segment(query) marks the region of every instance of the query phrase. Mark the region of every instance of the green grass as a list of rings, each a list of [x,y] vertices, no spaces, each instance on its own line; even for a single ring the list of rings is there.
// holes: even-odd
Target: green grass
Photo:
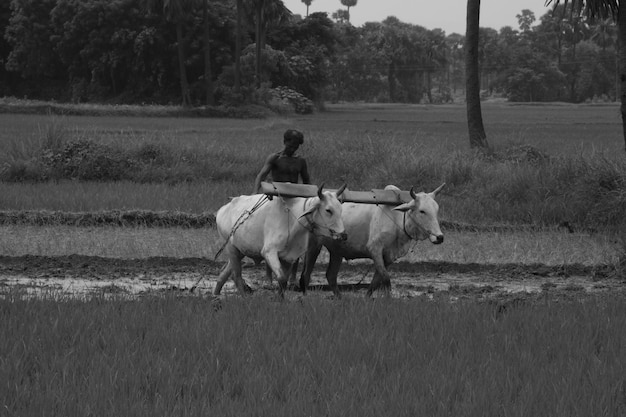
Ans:
[[[208,183],[182,183],[171,185],[162,183],[142,184],[130,182],[78,182],[64,181],[57,183],[12,183],[0,182],[0,199],[3,209],[18,210],[43,210],[73,212],[94,212],[104,210],[134,210],[177,211],[200,214],[207,211],[214,213],[222,205],[228,202],[229,197],[240,195],[243,191],[239,185],[227,180]]]
[[[139,258],[160,257],[213,259],[223,242],[215,229],[154,228],[44,226],[13,226],[0,226],[0,254],[8,256],[34,255],[39,256],[65,256],[73,254],[111,258]],[[444,230],[445,242],[441,245],[433,245],[428,242],[414,242],[409,253],[400,259],[411,262],[438,261],[456,263],[501,264],[506,263],[560,265],[576,264],[617,266],[620,261],[620,244],[615,236],[604,234],[572,234],[557,230],[540,232],[513,232],[509,233],[493,232],[469,233]],[[325,250],[318,262],[327,263],[328,259]]]
[[[249,193],[255,176],[268,154],[282,149],[282,134],[287,127],[304,130],[305,142],[300,152],[308,161],[313,181],[335,188],[345,182],[352,190],[378,188],[392,183],[404,189],[432,190],[444,181],[448,184],[441,195],[442,218],[461,222],[485,224],[501,223],[534,224],[552,226],[567,221],[585,229],[619,225],[626,207],[626,161],[618,107],[611,105],[515,105],[486,102],[483,111],[491,152],[487,157],[469,150],[464,106],[382,105],[329,105],[329,111],[305,117],[281,117],[262,119],[176,118],[93,116],[0,115],[4,128],[0,135],[0,163],[18,171],[32,169],[42,147],[77,139],[103,144],[133,155],[149,150],[159,155],[156,162],[142,165],[141,170],[132,174],[133,181],[106,182],[64,181],[31,184],[0,182],[0,203],[4,209],[23,210],[94,211],[110,209],[183,211],[195,213],[214,212],[231,196]],[[548,158],[528,161],[525,148],[545,154]]]
[[[220,301],[199,297],[151,296],[133,300],[106,294],[78,300],[51,291],[46,298],[32,299],[17,290],[0,299],[0,415],[134,416],[208,415],[479,416],[617,416],[626,414],[626,304],[620,292],[598,298],[572,290],[570,296],[543,295],[508,304],[462,300],[452,303],[448,298],[378,299],[305,297],[281,303],[261,295],[246,298],[228,297]],[[447,229],[444,245],[415,244],[405,260],[490,263],[618,265],[626,250],[626,226],[610,227],[623,204],[624,155],[618,106],[519,106],[485,103],[483,110],[489,140],[497,157],[518,144],[531,145],[552,157],[540,164],[481,158],[468,149],[464,106],[329,105],[330,112],[304,117],[246,120],[153,117],[0,115],[0,165],[34,158],[43,143],[79,138],[131,150],[150,145],[167,150],[171,171],[203,176],[201,181],[148,183],[64,181],[34,184],[0,182],[1,210],[53,210],[73,212],[126,209],[202,213],[216,210],[228,197],[249,192],[256,173],[267,154],[280,149],[285,128],[300,128],[307,138],[301,153],[308,159],[314,181],[335,186],[346,180],[352,189],[380,188],[388,183],[427,190],[447,181],[440,199],[442,220],[485,224],[511,223],[553,226],[563,218],[587,227],[572,234],[550,226],[536,231],[508,233],[483,230],[478,234]],[[214,229],[44,226],[0,226],[0,254],[54,256],[77,254],[114,258],[213,257],[221,244]],[[597,217],[605,227],[589,233]]]
[[[474,416],[529,415],[574,416],[623,415],[626,410],[626,305],[621,297],[573,301],[545,298],[511,305],[501,314],[502,307],[487,303],[389,299],[333,301],[307,297],[297,302],[273,302],[263,297],[229,298],[218,303],[199,298],[152,297],[139,301],[92,299],[85,301],[49,299],[29,300],[15,294],[13,300],[0,300],[0,377],[0,408],[8,415],[18,415],[113,416],[230,415],[285,416],[333,415],[350,416]]]

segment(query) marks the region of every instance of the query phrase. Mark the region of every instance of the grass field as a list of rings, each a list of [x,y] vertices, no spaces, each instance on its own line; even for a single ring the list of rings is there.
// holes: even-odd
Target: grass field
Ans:
[[[28,300],[16,296],[11,302],[0,301],[0,354],[0,402],[5,415],[120,416],[218,415],[223,416],[422,416],[622,416],[626,411],[626,305],[623,298],[589,299],[583,302],[544,299],[502,309],[496,305],[445,301],[422,302],[395,299],[330,301],[313,298],[294,303],[279,303],[260,298],[232,299],[219,303],[197,298],[151,297],[138,302],[94,298],[88,301]]]
[[[70,211],[90,211],[106,209],[134,209],[175,210],[195,212],[214,211],[231,196],[249,193],[255,176],[267,155],[282,148],[282,134],[288,128],[297,128],[305,133],[306,140],[300,153],[307,158],[313,181],[336,187],[345,181],[351,189],[382,188],[390,182],[403,188],[433,189],[445,180],[448,184],[442,195],[444,215],[480,222],[511,221],[554,223],[557,217],[583,216],[574,210],[567,188],[577,186],[575,192],[586,195],[603,175],[623,174],[625,153],[617,105],[533,105],[519,106],[503,103],[485,103],[483,111],[489,142],[495,152],[504,152],[514,146],[531,146],[552,158],[552,162],[536,165],[515,161],[515,155],[506,155],[511,163],[493,163],[476,157],[469,149],[464,106],[458,105],[445,106],[393,105],[329,106],[328,111],[310,116],[238,120],[225,119],[16,115],[0,115],[0,152],[6,164],[17,159],[28,160],[34,158],[50,135],[68,140],[80,138],[125,148],[137,148],[147,143],[162,147],[171,157],[163,175],[176,173],[176,182],[141,184],[125,182],[104,183],[67,182],[25,185],[0,182],[0,208],[20,210],[39,209]],[[467,205],[462,203],[473,196],[479,204]],[[591,184],[579,184],[581,178],[590,178]],[[576,202],[588,206],[589,200]]]
[[[216,230],[211,228],[198,229],[176,228],[77,227],[69,226],[0,226],[0,254],[7,256],[67,256],[73,254],[125,259],[158,257],[189,258],[206,258],[213,259],[223,243]],[[411,251],[402,259],[410,262],[439,261],[456,263],[501,264],[505,263],[526,264],[566,265],[571,264],[618,266],[620,259],[620,245],[615,236],[603,234],[572,234],[557,230],[541,232],[486,232],[474,233],[447,231],[445,244],[436,246],[426,242],[414,242]],[[327,262],[325,251],[319,262]]]
[[[52,415],[143,416],[244,416],[621,416],[626,415],[626,302],[618,283],[613,291],[591,296],[580,290],[505,297],[491,301],[469,295],[454,298],[435,292],[431,297],[366,299],[356,296],[337,300],[319,296],[292,297],[283,303],[262,294],[245,298],[155,294],[138,298],[105,294],[78,299],[53,292],[33,299],[19,289],[3,289],[0,298],[0,416]],[[296,127],[306,134],[301,153],[307,158],[314,181],[336,187],[345,181],[353,189],[378,188],[390,183],[427,191],[446,181],[440,199],[440,220],[483,225],[479,231],[447,230],[444,245],[416,244],[404,260],[411,262],[443,261],[458,264],[572,265],[611,266],[612,280],[618,282],[626,257],[626,227],[619,225],[626,208],[626,160],[618,105],[517,105],[484,102],[483,111],[491,152],[487,158],[469,150],[464,106],[358,105],[329,105],[327,113],[244,120],[160,117],[0,115],[0,166],[34,159],[51,136],[65,140],[84,139],[132,150],[150,143],[166,151],[171,164],[158,168],[189,180],[153,182],[88,182],[67,180],[35,183],[0,182],[0,211],[45,210],[64,212],[92,212],[104,210],[143,210],[197,213],[213,212],[232,196],[250,192],[255,174],[268,154],[281,149],[284,129]],[[58,268],[40,274],[63,277],[63,258],[73,254],[119,259],[212,258],[221,245],[214,229],[170,227],[77,227],[64,224],[40,225],[0,225],[0,257],[59,257]],[[550,158],[534,161],[514,152],[528,145]],[[522,227],[511,233],[488,228],[503,223]],[[0,277],[8,272],[28,275],[28,266],[14,272],[0,262]],[[575,227],[573,234],[557,225],[565,219]]]

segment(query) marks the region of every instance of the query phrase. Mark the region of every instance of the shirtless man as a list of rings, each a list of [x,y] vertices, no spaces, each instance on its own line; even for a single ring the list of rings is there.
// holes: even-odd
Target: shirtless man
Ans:
[[[306,160],[294,154],[304,141],[303,135],[300,131],[289,129],[284,134],[284,149],[280,152],[269,155],[264,165],[256,177],[252,195],[260,193],[261,183],[269,174],[273,182],[283,182],[298,183],[300,178],[304,184],[310,184],[310,180]],[[296,273],[298,266],[298,260],[293,264],[289,280],[292,286],[295,282]],[[272,273],[270,268],[266,265],[266,277],[271,281],[272,277]]]
[[[264,165],[256,177],[254,187],[253,194],[260,193],[261,182],[265,180],[267,176],[271,174],[272,181],[277,182],[283,182],[298,183],[300,177],[303,184],[310,184],[310,180],[306,160],[299,156],[295,155],[295,153],[304,140],[302,133],[296,130],[289,129],[284,134],[284,148],[281,152],[270,154]]]

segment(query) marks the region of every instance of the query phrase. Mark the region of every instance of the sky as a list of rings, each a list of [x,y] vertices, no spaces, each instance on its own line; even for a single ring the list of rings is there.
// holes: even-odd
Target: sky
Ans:
[[[437,28],[443,29],[447,34],[456,33],[465,34],[465,27],[467,0],[358,0],[357,5],[350,9],[351,23],[355,26],[360,26],[367,22],[380,22],[389,16],[394,16],[403,22],[422,26],[431,30]],[[516,17],[524,8],[533,11],[538,22],[539,18],[552,8],[544,6],[545,0],[481,0],[480,26],[492,28],[498,30],[505,26],[512,26],[515,30],[519,28]],[[309,13],[318,12],[327,12],[330,18],[337,9],[345,8],[339,0],[313,0],[309,9]],[[294,14],[306,15],[306,5],[300,0],[283,0],[284,4]]]

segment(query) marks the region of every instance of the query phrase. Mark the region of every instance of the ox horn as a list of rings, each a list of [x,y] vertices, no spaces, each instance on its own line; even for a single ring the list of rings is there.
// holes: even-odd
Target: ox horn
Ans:
[[[409,192],[411,197],[414,199],[416,199],[417,196],[416,195],[415,190],[414,192],[414,187],[412,186]]]
[[[324,187],[324,183],[322,183],[318,188],[318,197],[321,199],[325,198],[324,197],[322,193]]]
[[[444,183],[437,188],[431,193],[434,198],[441,190],[446,184],[447,183]]]
[[[337,197],[341,196],[342,194],[345,190],[347,186],[348,185],[344,183],[337,191],[336,193]]]

